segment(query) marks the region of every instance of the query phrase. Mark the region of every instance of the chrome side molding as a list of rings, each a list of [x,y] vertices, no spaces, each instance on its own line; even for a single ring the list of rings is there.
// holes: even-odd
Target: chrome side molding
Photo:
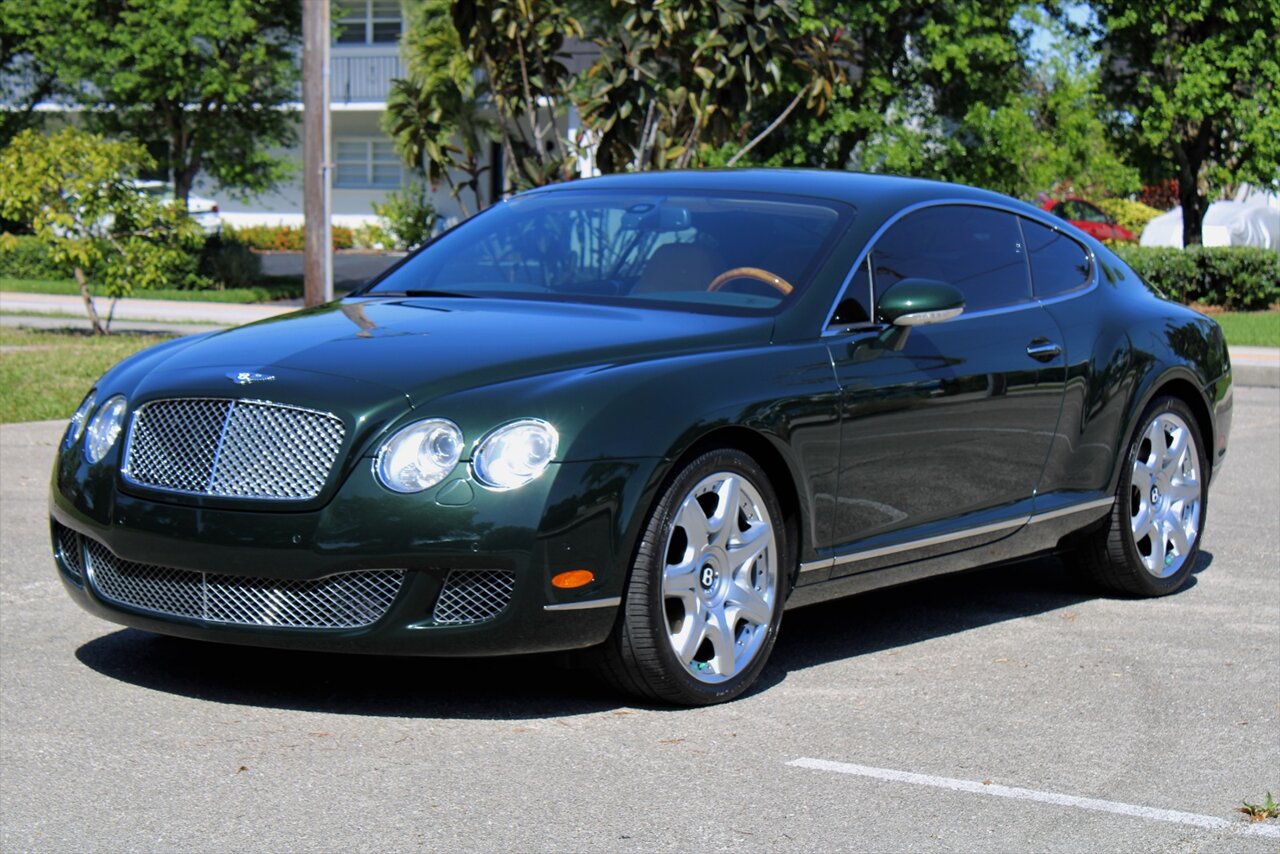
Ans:
[[[1109,507],[1113,505],[1116,499],[1112,497],[1076,504],[1050,511],[1030,515],[941,535],[883,547],[853,552],[848,554],[802,563],[799,570],[800,574],[828,569],[852,563],[982,535],[1021,527],[1067,516]]]

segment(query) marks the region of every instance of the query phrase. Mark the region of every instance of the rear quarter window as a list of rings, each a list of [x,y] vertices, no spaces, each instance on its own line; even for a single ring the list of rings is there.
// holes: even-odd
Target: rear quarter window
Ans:
[[[1061,232],[1026,218],[1022,218],[1021,223],[1030,263],[1033,288],[1036,298],[1047,298],[1063,294],[1084,286],[1090,281],[1091,265],[1089,255],[1083,246]]]

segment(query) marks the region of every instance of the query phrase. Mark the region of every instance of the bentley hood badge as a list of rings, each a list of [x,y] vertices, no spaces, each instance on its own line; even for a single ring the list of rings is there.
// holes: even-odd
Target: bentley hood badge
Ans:
[[[242,385],[271,381],[275,381],[275,376],[273,375],[249,371],[244,371],[236,372],[232,371],[225,374],[232,382]]]

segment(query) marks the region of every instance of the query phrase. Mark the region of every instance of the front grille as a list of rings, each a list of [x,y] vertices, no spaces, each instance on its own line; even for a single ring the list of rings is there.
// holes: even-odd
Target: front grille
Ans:
[[[188,494],[256,499],[305,500],[316,497],[322,490],[342,445],[345,429],[341,419],[332,414],[263,401],[215,399],[170,399],[145,403],[134,414],[127,441],[122,476],[133,484]]]
[[[77,578],[81,578],[83,571],[83,555],[79,535],[75,531],[55,522],[54,527],[58,545],[59,555],[67,569]]]
[[[514,574],[508,571],[492,570],[452,570],[446,580],[438,597],[433,613],[433,620],[438,624],[465,624],[479,622],[493,618],[508,605],[514,589]]]
[[[245,626],[318,629],[350,629],[371,625],[387,612],[403,584],[405,570],[373,570],[342,573],[315,580],[264,579],[212,574],[122,560],[100,543],[85,537],[88,578],[99,595],[106,601],[158,614],[196,619],[209,622]]]

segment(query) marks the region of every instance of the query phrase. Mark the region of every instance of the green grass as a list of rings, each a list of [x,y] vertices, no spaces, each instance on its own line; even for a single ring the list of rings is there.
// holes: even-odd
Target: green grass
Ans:
[[[1222,328],[1229,345],[1240,346],[1253,346],[1280,347],[1280,310],[1251,312],[1224,312],[1210,315]]]
[[[303,296],[303,287],[300,277],[279,276],[275,277],[264,277],[263,284],[255,287],[218,290],[193,290],[163,289],[135,290],[131,296],[140,298],[185,301],[200,301],[245,304],[268,302],[279,299],[294,298]],[[79,296],[79,288],[73,280],[61,280],[57,281],[0,277],[0,291]]]
[[[107,369],[129,355],[165,340],[170,336],[120,334],[103,337],[66,330],[37,331],[0,326],[0,419],[0,423],[69,418],[92,385]]]

